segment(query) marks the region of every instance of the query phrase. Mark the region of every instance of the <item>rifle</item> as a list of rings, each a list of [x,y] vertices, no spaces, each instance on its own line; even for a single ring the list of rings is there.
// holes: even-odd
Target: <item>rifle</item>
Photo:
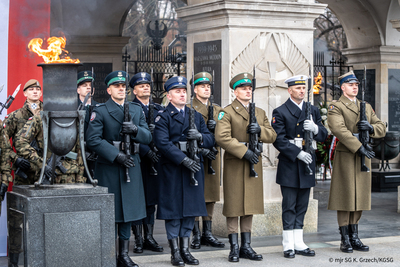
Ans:
[[[209,99],[210,103],[210,104],[208,107],[208,120],[207,122],[215,120],[214,119],[214,114],[213,99],[214,80],[214,69],[213,72],[211,87],[211,94]],[[208,174],[215,175],[215,171],[212,166],[212,159],[209,159],[208,157]],[[212,149],[213,154],[214,153],[218,153],[218,151],[214,146]],[[213,134],[215,134],[215,128],[213,129],[209,129],[209,131]]]
[[[127,61],[125,58],[126,72],[126,97],[124,103],[124,122],[128,122],[131,120],[129,112],[128,92],[129,85],[128,82],[128,70]],[[124,134],[123,137],[124,141],[123,152],[129,157],[130,157],[131,151],[131,138],[129,134]],[[125,168],[126,176],[126,182],[130,182],[129,170],[129,166]]]
[[[26,179],[29,177],[25,174],[24,170],[23,172],[19,166],[15,172],[15,174],[24,179]],[[41,150],[38,145],[36,139],[33,139],[30,144],[31,147],[35,149],[37,153],[40,153]]]
[[[153,89],[153,68],[151,68],[151,74],[150,93],[149,109],[148,114],[148,123],[149,127],[151,125],[153,126],[148,128],[151,128],[152,140],[149,145],[150,149],[156,153],[158,152],[158,150],[155,145],[154,142],[154,123],[155,125],[154,118],[154,105],[152,97]],[[150,175],[158,175],[158,173],[154,165],[154,163],[155,162],[151,161],[151,166]]]
[[[307,102],[305,102],[306,121],[307,120],[311,120],[311,103],[309,97],[310,99],[311,85],[311,64],[309,64],[309,72],[307,96]],[[305,147],[304,151],[312,155],[313,155],[314,151],[312,147],[313,138],[313,134],[312,131],[305,131],[304,136],[305,143],[304,147]],[[307,175],[313,175],[313,172],[309,164],[306,164],[305,173]]]
[[[250,104],[249,102],[249,123],[257,123],[257,120],[255,114],[255,113],[254,93],[256,86],[255,69],[255,65],[253,68],[252,90],[252,100]],[[254,152],[257,156],[260,156],[262,151],[262,144],[258,139],[258,134],[249,134],[249,149]],[[254,164],[250,162],[250,177],[253,177],[258,178],[258,175],[254,168]]]
[[[2,113],[3,109],[8,109],[11,105],[20,89],[21,85],[22,84],[19,84],[11,96],[8,96],[5,103],[4,104],[0,102],[1,109],[0,110],[0,114]],[[4,84],[1,88],[0,93],[3,89]]]
[[[55,172],[57,166],[64,175],[67,171],[67,170],[62,164],[62,160],[65,158],[62,156],[60,156],[53,153],[50,158],[46,161],[46,165],[51,167],[52,173],[53,175],[51,176],[55,177],[56,176]],[[52,177],[48,177],[51,184],[54,184],[54,181],[50,178]]]
[[[195,111],[193,107],[194,84],[194,74],[192,71],[191,95],[191,106],[189,109],[189,130],[192,129],[197,129],[196,125],[195,124]],[[198,163],[200,163],[200,158],[196,155],[199,151],[197,140],[189,140],[187,141],[188,145],[187,149],[189,158],[190,158]],[[198,186],[198,182],[195,178],[195,173],[191,172],[190,184],[193,186]]]

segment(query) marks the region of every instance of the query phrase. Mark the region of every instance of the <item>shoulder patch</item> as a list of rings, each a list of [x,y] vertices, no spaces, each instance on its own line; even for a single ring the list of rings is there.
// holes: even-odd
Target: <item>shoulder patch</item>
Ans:
[[[10,116],[6,115],[5,118],[6,119]]]
[[[159,121],[161,117],[159,116],[158,115],[155,119],[155,123],[157,123]]]
[[[93,121],[95,119],[96,115],[95,111],[94,113],[93,111],[90,118],[90,121]]]
[[[275,117],[272,118],[272,123],[274,124],[276,121]]]
[[[332,104],[329,106],[329,110],[333,110],[335,106]]]
[[[27,120],[32,120],[34,118],[32,117],[31,117]]]
[[[223,117],[225,113],[226,112],[221,111],[218,116],[218,120],[221,120]]]

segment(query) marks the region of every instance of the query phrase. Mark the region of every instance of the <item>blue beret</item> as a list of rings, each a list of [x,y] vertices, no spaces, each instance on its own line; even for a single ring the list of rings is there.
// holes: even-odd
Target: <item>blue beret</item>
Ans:
[[[90,71],[82,71],[78,73],[77,78],[77,85],[78,85],[84,82],[90,81],[94,81],[95,75],[95,74]]]
[[[289,78],[284,81],[289,87],[295,85],[305,85],[306,81],[308,78],[308,76],[304,75],[298,75]]]
[[[150,84],[151,82],[151,78],[150,74],[149,74],[145,72],[140,72],[136,74],[130,79],[129,85],[133,88],[135,85],[140,84],[145,84],[143,83]]]
[[[185,77],[181,76],[175,76],[166,81],[165,85],[164,83],[164,88],[167,92],[171,90],[171,89],[180,88],[187,88],[187,80]]]
[[[355,75],[353,71],[351,71],[343,75],[338,77],[340,85],[340,86],[344,83],[358,83],[359,85],[359,81]]]
[[[126,78],[130,79],[129,78],[129,74],[128,76],[125,71],[123,71],[119,70],[121,71],[116,71],[112,72],[106,76],[105,80],[105,84],[108,86],[112,85],[113,84],[126,83]]]

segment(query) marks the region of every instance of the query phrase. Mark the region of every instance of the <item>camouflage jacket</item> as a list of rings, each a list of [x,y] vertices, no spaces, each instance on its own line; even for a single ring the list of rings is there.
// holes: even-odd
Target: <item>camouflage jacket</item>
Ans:
[[[12,139],[13,145],[9,147],[15,146],[14,142],[16,138],[17,133],[22,129],[29,118],[35,116],[32,112],[29,107],[29,104],[26,100],[23,106],[23,107],[19,109],[14,111],[7,116],[4,122],[4,127],[6,134]],[[9,152],[11,161],[13,164],[17,158],[17,154],[11,149],[10,150]],[[43,110],[43,104],[41,101],[39,105],[39,110]]]
[[[7,187],[9,182],[12,182],[11,169],[9,153],[10,147],[9,139],[5,132],[4,130],[3,132],[3,128],[0,128],[0,168],[1,174],[0,172],[1,177],[0,182],[6,183]],[[2,122],[0,119],[0,124],[1,126]]]
[[[30,161],[31,165],[31,169],[37,171],[37,176],[35,180],[39,179],[40,172],[43,162],[43,134],[42,121],[41,117],[38,115],[33,117],[29,118],[27,122],[17,135],[15,141],[15,147],[18,155]],[[56,183],[65,183],[84,182],[87,180],[83,176],[84,168],[81,151],[80,150],[79,139],[71,151],[77,153],[77,157],[76,160],[67,157],[63,157],[62,164],[67,171],[63,174],[58,167],[56,169],[57,178],[55,180]],[[36,151],[30,144],[35,138],[40,151]],[[51,152],[48,150],[47,160],[51,157]]]

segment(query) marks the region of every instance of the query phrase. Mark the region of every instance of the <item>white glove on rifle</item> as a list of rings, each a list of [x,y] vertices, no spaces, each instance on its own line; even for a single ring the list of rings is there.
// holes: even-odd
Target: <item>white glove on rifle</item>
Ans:
[[[297,156],[297,158],[307,164],[311,164],[313,159],[312,158],[311,154],[308,153],[304,151],[300,151],[300,152]]]
[[[303,129],[307,131],[310,131],[314,133],[314,135],[317,135],[319,130],[318,126],[315,124],[312,118],[312,115],[310,115],[311,120],[305,120],[303,125]]]

